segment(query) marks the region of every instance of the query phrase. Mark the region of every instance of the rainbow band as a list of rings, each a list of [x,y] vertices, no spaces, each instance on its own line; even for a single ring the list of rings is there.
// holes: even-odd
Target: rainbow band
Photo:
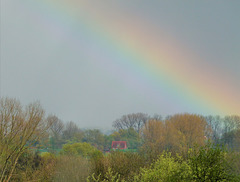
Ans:
[[[72,35],[62,32],[58,33],[63,39],[65,34],[69,40],[70,37],[75,50],[81,43],[85,39],[94,43],[98,52],[98,57],[88,54],[91,59],[102,60],[97,63],[104,69],[106,69],[122,79],[128,84],[134,87],[140,88],[145,92],[151,92],[156,94],[151,97],[155,97],[161,94],[172,97],[172,106],[180,102],[187,111],[192,109],[200,111],[200,114],[218,114],[222,115],[231,114],[240,114],[240,103],[239,94],[229,82],[225,76],[223,70],[219,73],[213,73],[210,64],[205,66],[201,65],[201,60],[191,55],[188,50],[184,50],[177,41],[172,41],[169,35],[143,20],[143,22],[137,17],[130,19],[126,19],[127,15],[123,17],[119,16],[112,17],[108,15],[107,8],[99,2],[90,3],[90,1],[68,0],[49,0],[33,1],[25,0],[25,5],[30,8],[34,8],[33,13],[37,10],[46,17],[42,19],[46,24],[46,28],[51,27],[53,34],[62,29],[71,29]],[[119,10],[116,7],[110,14]],[[55,27],[50,24],[54,23]]]

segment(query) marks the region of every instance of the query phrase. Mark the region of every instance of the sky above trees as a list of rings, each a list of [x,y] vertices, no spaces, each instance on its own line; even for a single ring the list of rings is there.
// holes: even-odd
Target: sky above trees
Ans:
[[[141,112],[151,114],[157,113],[163,115],[186,112],[208,115],[209,114],[240,114],[240,69],[240,20],[240,1],[200,1],[196,2],[182,1],[168,1],[164,2],[154,1],[77,1],[69,0],[35,1],[25,0],[21,1],[13,0],[2,0],[1,5],[1,96],[15,97],[25,104],[39,100],[47,112],[55,114],[64,121],[74,121],[81,127],[101,127],[110,126],[113,121],[125,114]]]

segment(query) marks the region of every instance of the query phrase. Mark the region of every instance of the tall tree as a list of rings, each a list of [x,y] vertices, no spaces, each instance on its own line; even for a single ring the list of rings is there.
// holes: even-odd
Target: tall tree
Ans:
[[[198,115],[193,114],[189,114],[185,113],[186,114],[177,114],[171,117],[169,117],[171,118],[167,121],[172,123],[178,134],[178,141],[181,145],[181,147],[185,148],[186,153],[187,152],[189,148],[193,147],[194,144],[203,145],[205,141],[206,137],[205,139],[206,133],[208,133],[212,131],[207,131],[210,129],[205,119],[202,117]]]
[[[93,145],[97,148],[101,150],[103,150],[104,146],[104,141],[105,139],[103,134],[100,130],[96,129],[90,130],[92,129],[89,129],[84,131],[83,142],[85,142],[89,143]]]
[[[235,134],[239,132],[237,131],[240,130],[240,116],[234,115],[231,116],[225,116],[223,120],[223,132],[224,130],[222,137],[222,142],[230,148],[234,149],[235,147],[236,149],[235,145],[239,145],[234,141],[237,141],[238,136]]]
[[[83,137],[83,133],[79,127],[72,121],[68,122],[67,122],[65,126],[65,130],[63,132],[63,137],[65,140],[77,142],[81,142],[81,141]]]
[[[134,113],[132,114],[124,115],[120,118],[114,121],[113,123],[113,127],[117,130],[127,130],[131,128],[132,128],[137,132],[139,133],[141,129],[149,119],[149,116],[147,114],[141,113]]]
[[[50,128],[50,133],[52,138],[53,148],[60,148],[62,135],[63,134],[64,124],[57,116],[53,115],[49,115],[47,118],[48,121],[52,123],[51,127]]]
[[[24,152],[26,150],[30,147],[43,136],[51,124],[46,120],[44,118],[44,111],[38,102],[30,104],[24,109],[20,103],[20,102],[15,99],[5,98],[0,99],[0,181],[6,182],[10,180],[12,176],[19,158]]]
[[[211,128],[212,130],[212,132],[210,136],[208,136],[208,138],[213,140],[214,143],[219,143],[220,141],[220,139],[223,133],[223,121],[221,117],[219,116],[214,116],[208,115],[210,116],[205,117],[205,119]]]
[[[194,146],[194,144],[203,145],[205,141],[206,132],[209,133],[209,128],[207,123],[203,117],[197,115],[187,114],[178,114],[173,116],[169,116],[167,120],[163,121],[153,120],[148,121],[145,125],[143,129],[143,140],[144,142],[142,147],[145,152],[147,152],[151,159],[156,158],[163,150],[167,150],[174,153],[179,153],[187,154],[188,149]]]
[[[156,158],[160,153],[160,152],[164,150],[165,144],[165,136],[166,132],[164,123],[162,121],[154,120],[149,120],[145,125],[143,129],[142,135],[143,137],[143,142],[144,142],[142,147],[143,151],[147,153],[149,155],[147,155],[150,159],[151,160]]]

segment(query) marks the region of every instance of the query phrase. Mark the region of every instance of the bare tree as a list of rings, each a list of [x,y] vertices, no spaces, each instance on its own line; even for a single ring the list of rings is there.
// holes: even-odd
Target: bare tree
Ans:
[[[163,117],[162,116],[158,114],[154,114],[152,118],[151,116],[151,120],[153,120],[162,121],[163,119]]]
[[[205,117],[205,119],[210,126],[212,131],[211,136],[208,136],[209,139],[209,137],[216,143],[218,143],[223,133],[223,125],[222,118],[219,116],[214,116],[208,115],[210,116]]]
[[[57,116],[53,115],[49,115],[47,118],[48,121],[52,123],[51,127],[50,128],[51,131],[53,135],[61,135],[64,128],[64,124]]]
[[[83,133],[77,125],[72,121],[68,122],[67,121],[65,128],[65,130],[63,132],[63,136],[65,140],[71,140],[75,137],[82,138],[83,136],[83,134],[81,133]]]
[[[53,115],[49,115],[47,118],[47,120],[51,123],[52,123],[51,127],[50,128],[50,133],[52,137],[53,143],[53,148],[55,145],[58,149],[60,147],[61,139],[63,133],[64,125],[64,124],[57,116]]]
[[[235,134],[239,132],[237,131],[240,130],[240,116],[234,115],[230,116],[225,116],[223,120],[223,128],[224,134],[223,132],[222,140],[228,147],[233,148],[234,148],[234,145],[238,145],[233,141],[236,141],[237,135]]]
[[[224,122],[224,129],[225,133],[230,132],[237,129],[240,129],[240,116],[234,115],[230,115],[232,116],[225,116],[223,120]]]
[[[38,102],[30,104],[24,109],[18,100],[14,99],[6,98],[2,98],[0,101],[0,182],[6,182],[10,181],[14,171],[19,158],[24,152],[27,149],[33,145],[39,138],[43,136],[51,124],[44,119],[44,111]]]
[[[124,129],[128,129],[133,128],[137,133],[138,131],[138,134],[141,129],[145,124],[148,121],[149,117],[147,114],[141,113],[134,113],[132,114],[124,115],[119,119],[115,120],[113,124],[113,127],[118,130]]]

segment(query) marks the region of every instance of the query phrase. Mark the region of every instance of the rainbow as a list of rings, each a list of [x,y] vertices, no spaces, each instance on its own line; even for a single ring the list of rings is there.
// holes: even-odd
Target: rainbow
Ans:
[[[32,9],[33,21],[40,21],[51,34],[62,39],[71,39],[72,45],[72,49],[77,49],[82,41],[91,41],[98,51],[88,55],[90,59],[98,60],[98,66],[123,80],[131,87],[139,89],[144,93],[150,92],[154,94],[148,97],[156,98],[160,94],[171,98],[171,103],[163,103],[163,105],[168,105],[169,108],[174,107],[174,104],[181,104],[187,112],[194,110],[199,112],[199,114],[218,114],[222,115],[231,114],[240,114],[240,101],[239,94],[231,83],[231,79],[226,75],[223,70],[215,70],[212,64],[203,65],[201,59],[189,50],[180,42],[171,37],[167,32],[142,17],[135,16],[127,11],[121,12],[121,7],[109,2],[97,1],[90,3],[93,1],[69,0],[42,0],[36,1],[25,0],[21,7]]]

